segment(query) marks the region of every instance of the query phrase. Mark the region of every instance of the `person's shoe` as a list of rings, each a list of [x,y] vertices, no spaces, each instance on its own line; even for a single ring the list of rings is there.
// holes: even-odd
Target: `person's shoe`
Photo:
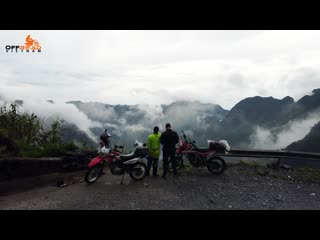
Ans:
[[[159,175],[158,174],[154,174],[153,177],[159,177]]]
[[[166,176],[162,175],[164,176],[160,176],[164,179],[166,179]]]
[[[178,177],[182,175],[180,173],[176,173],[175,175],[174,173],[174,177]]]

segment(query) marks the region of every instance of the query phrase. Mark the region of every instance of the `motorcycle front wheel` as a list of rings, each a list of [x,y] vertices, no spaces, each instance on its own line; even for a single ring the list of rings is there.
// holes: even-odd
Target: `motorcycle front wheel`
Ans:
[[[99,164],[97,165],[96,165],[88,170],[85,176],[85,181],[89,184],[91,184],[95,182],[102,174],[103,168],[103,164]]]
[[[147,166],[143,163],[142,162],[138,162],[134,164],[133,165],[129,170],[129,174],[132,179],[136,181],[139,181],[143,179],[146,175]]]

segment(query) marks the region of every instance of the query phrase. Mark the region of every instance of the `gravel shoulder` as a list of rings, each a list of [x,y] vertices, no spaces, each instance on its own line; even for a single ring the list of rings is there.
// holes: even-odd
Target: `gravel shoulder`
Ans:
[[[0,195],[0,209],[4,210],[9,209],[77,209],[81,210],[92,209],[128,209],[176,210],[193,209],[206,210],[210,209],[225,210],[277,210],[320,209],[320,183],[316,178],[314,182],[300,180],[295,172],[282,169],[278,171],[269,169],[243,165],[239,165],[231,166],[221,175],[211,175],[206,168],[198,169],[192,168],[183,169],[181,177],[175,178],[169,175],[167,179],[150,177],[138,182],[133,182],[127,174],[124,179],[125,184],[120,185],[121,176],[112,176],[109,172],[103,176],[95,184],[87,185],[83,180],[83,172],[73,176],[64,176],[67,186],[58,188],[55,181],[42,186],[25,191],[18,191]]]

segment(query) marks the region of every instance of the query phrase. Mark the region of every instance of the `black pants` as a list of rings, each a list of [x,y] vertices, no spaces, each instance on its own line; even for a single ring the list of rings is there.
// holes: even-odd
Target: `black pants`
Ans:
[[[151,166],[153,167],[153,176],[156,176],[157,175],[158,163],[158,158],[149,157],[148,159],[147,166],[147,171],[146,176],[149,176],[150,172]]]
[[[176,164],[175,153],[175,149],[171,150],[164,150],[163,153],[163,176],[166,176],[168,169],[168,165],[169,157],[172,162],[172,164],[174,175],[178,174],[177,173]]]

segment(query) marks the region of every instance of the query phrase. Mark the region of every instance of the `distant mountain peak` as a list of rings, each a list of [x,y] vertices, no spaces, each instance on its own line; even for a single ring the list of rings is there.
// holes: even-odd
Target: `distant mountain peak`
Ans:
[[[320,88],[316,89],[315,89],[311,92],[314,94],[320,94]]]
[[[14,103],[15,104],[19,106],[23,106],[23,102],[24,104],[23,100],[15,100]]]
[[[249,97],[242,100],[237,104],[233,107],[233,110],[245,107],[255,108],[259,105],[264,106],[275,103],[283,103],[294,102],[293,98],[292,98],[288,96],[282,99],[277,99],[271,96],[269,97],[253,96],[255,97]]]
[[[68,104],[82,104],[83,102],[78,100],[76,101],[71,101],[65,102]]]
[[[282,101],[290,102],[293,103],[294,101],[295,100],[291,97],[289,96],[287,96],[283,98]]]
[[[306,95],[299,100],[298,100],[297,104],[308,110],[310,109],[314,109],[320,107],[320,89],[315,89],[312,91],[312,95]]]
[[[288,96],[282,99],[278,99],[271,97],[266,97],[257,96],[253,97],[246,98],[241,101],[232,108],[226,117],[223,122],[224,129],[231,128],[234,126],[242,126],[242,128],[249,128],[255,125],[259,125],[272,126],[276,124],[276,122],[281,121],[285,118],[287,112],[290,107],[294,102],[292,98]]]
[[[297,151],[316,152],[320,152],[319,144],[320,138],[320,122],[319,122],[313,126],[308,134],[302,139],[298,141],[291,143],[288,147],[287,145],[286,149],[292,151]]]

